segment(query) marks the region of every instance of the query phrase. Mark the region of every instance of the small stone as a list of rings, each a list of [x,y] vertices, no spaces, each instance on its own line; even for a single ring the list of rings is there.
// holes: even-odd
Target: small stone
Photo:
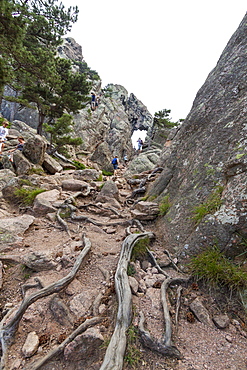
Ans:
[[[30,332],[27,337],[25,342],[22,348],[22,352],[25,358],[26,357],[30,357],[34,355],[38,349],[39,345],[39,338],[36,332]]]
[[[116,231],[116,229],[114,228],[107,228],[106,231],[107,234],[114,234]]]
[[[106,305],[105,304],[101,304],[99,307],[99,312],[100,316],[102,314],[106,311]]]
[[[226,315],[218,315],[213,317],[213,322],[215,323],[216,327],[220,329],[224,329],[229,326],[230,321],[228,316]]]
[[[232,336],[228,335],[226,335],[225,339],[230,343],[232,343],[233,340]]]
[[[129,277],[129,282],[131,290],[133,294],[137,294],[138,288],[138,283],[136,279],[134,277],[130,276]]]

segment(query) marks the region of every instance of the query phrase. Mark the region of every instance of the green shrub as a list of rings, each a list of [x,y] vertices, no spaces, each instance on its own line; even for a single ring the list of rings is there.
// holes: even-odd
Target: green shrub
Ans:
[[[47,190],[43,189],[37,188],[32,189],[29,189],[21,188],[20,189],[16,189],[14,192],[15,197],[16,197],[18,202],[24,205],[32,205],[33,202],[36,196],[41,193]]]
[[[141,200],[142,201],[146,201],[148,198],[148,196],[144,196],[146,197],[142,197]]]
[[[21,179],[20,178],[19,183],[21,186],[24,185],[28,186],[32,186],[32,184],[30,180],[25,179]]]
[[[82,170],[86,168],[86,166],[82,163],[76,160],[74,160],[73,163],[77,170]]]
[[[164,216],[168,211],[171,206],[171,204],[169,200],[169,195],[167,195],[163,197],[159,205],[159,215]]]
[[[247,272],[243,271],[240,267],[236,265],[231,261],[215,246],[214,246],[201,253],[195,257],[193,257],[189,265],[191,273],[197,280],[201,280],[214,287],[221,286],[226,286],[232,290],[237,290],[243,287],[247,287]]]
[[[102,170],[102,174],[105,176],[112,176],[113,174],[113,172],[104,170]]]
[[[104,175],[100,174],[97,180],[98,181],[103,181],[103,176]]]
[[[139,368],[140,363],[141,359],[141,354],[140,350],[137,346],[138,340],[138,333],[137,328],[136,328],[132,325],[128,328],[127,335],[127,346],[125,355],[124,359],[125,361],[130,367],[135,368]]]
[[[30,175],[33,174],[41,175],[44,174],[44,170],[41,168],[31,168],[28,172]]]
[[[128,263],[127,271],[127,275],[130,276],[131,276],[135,275],[136,271],[134,266],[132,264]]]
[[[25,265],[21,265],[21,267],[23,278],[24,280],[28,280],[30,278],[34,271]]]
[[[149,247],[149,239],[150,238],[146,237],[142,239],[139,239],[135,244],[132,250],[131,259],[131,261],[135,261],[137,259],[141,259],[145,257],[147,252],[147,248]]]
[[[212,214],[218,210],[222,203],[221,196],[221,195],[223,191],[223,186],[218,186],[210,195],[206,201],[198,206],[195,207],[193,212],[194,214],[195,215],[191,218],[196,222],[196,225],[200,223],[204,216],[208,214]]]
[[[63,209],[63,210],[59,212],[59,216],[63,219],[69,218],[71,215],[71,211],[68,207],[67,209]]]
[[[236,159],[239,159],[245,155],[245,153],[241,153],[243,154],[238,154],[236,155]]]

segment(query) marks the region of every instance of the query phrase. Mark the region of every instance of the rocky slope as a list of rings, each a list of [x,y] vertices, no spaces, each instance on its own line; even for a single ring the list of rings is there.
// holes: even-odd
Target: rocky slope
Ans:
[[[247,161],[246,132],[246,110],[247,88],[246,78],[247,68],[246,50],[247,42],[247,16],[245,16],[239,27],[230,40],[216,65],[197,94],[190,113],[177,132],[175,136],[164,149],[160,159],[160,164],[164,169],[160,177],[149,191],[149,195],[158,197],[159,202],[165,195],[169,196],[170,208],[160,224],[164,231],[164,238],[165,244],[173,247],[180,255],[185,256],[216,243],[220,248],[232,255],[239,254],[244,251],[245,246],[240,247],[242,238],[246,238],[246,165]],[[202,208],[208,206],[210,202],[215,204],[200,218],[198,214]]]
[[[11,170],[0,170],[0,276],[1,340],[8,338],[9,345],[4,369],[13,370],[52,370],[104,369],[104,357],[115,327],[120,325],[119,314],[126,309],[126,301],[119,308],[117,301],[122,299],[115,291],[119,277],[115,275],[129,233],[131,238],[142,238],[148,232],[156,236],[151,244],[152,254],[159,265],[145,254],[138,254],[129,265],[127,280],[131,290],[131,311],[128,315],[130,327],[127,332],[127,347],[123,360],[123,365],[117,368],[129,369],[138,368],[147,370],[230,369],[244,369],[246,348],[245,315],[237,304],[218,295],[216,299],[204,289],[191,281],[187,282],[188,274],[178,271],[177,262],[169,253],[165,255],[163,241],[153,221],[159,211],[156,203],[147,202],[129,203],[133,189],[123,176],[124,172],[119,172],[116,178],[108,179],[103,187],[101,181],[95,181],[98,175],[96,170],[69,170],[51,175],[28,175],[16,176]],[[177,279],[169,288],[167,301],[172,329],[172,349],[177,356],[173,357],[157,352],[157,344],[164,349],[165,329],[167,334],[167,314],[165,325],[162,295],[163,285],[172,279]],[[19,188],[32,190],[38,187],[46,191],[37,195],[32,206],[16,205],[17,198],[14,189]],[[141,335],[140,316],[141,311],[145,317],[145,330]],[[145,344],[144,338],[148,331],[152,339]],[[14,319],[18,321],[10,331],[9,327]],[[77,270],[79,258],[87,250]],[[152,351],[150,342],[156,349]],[[139,221],[132,222],[133,217]],[[148,174],[142,173],[143,178]]]

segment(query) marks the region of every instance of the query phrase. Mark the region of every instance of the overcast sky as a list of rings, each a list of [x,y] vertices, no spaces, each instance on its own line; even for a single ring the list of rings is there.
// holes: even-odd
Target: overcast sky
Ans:
[[[189,112],[197,92],[204,82],[208,74],[215,66],[222,52],[230,38],[237,28],[246,12],[246,0],[227,1],[223,0],[209,0],[205,1],[191,0],[96,0],[92,1],[76,0],[61,0],[65,7],[77,5],[80,11],[78,22],[72,26],[72,31],[68,36],[73,37],[82,47],[83,56],[90,68],[96,70],[102,79],[102,88],[109,83],[119,84],[125,87],[129,94],[133,93],[147,107],[151,114],[163,109],[171,109],[171,116],[175,122],[180,118],[185,118]]]

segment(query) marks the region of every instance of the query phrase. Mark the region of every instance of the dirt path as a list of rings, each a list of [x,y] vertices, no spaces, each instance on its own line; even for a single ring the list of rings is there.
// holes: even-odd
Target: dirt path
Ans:
[[[114,276],[123,240],[126,236],[126,226],[96,226],[87,222],[75,222],[67,219],[72,238],[56,224],[46,218],[36,218],[33,224],[24,234],[22,242],[15,246],[11,254],[20,258],[29,253],[49,253],[55,263],[54,268],[46,271],[34,271],[12,261],[4,261],[3,287],[0,292],[0,299],[2,315],[11,307],[17,307],[22,300],[21,287],[25,284],[32,284],[38,276],[44,287],[60,279],[69,273],[82,247],[82,235],[85,234],[92,244],[90,252],[72,283],[61,292],[40,300],[30,306],[21,321],[13,344],[10,348],[7,369],[11,370],[32,368],[32,362],[46,354],[70,334],[73,329],[86,319],[93,316],[93,306],[97,308],[104,321],[96,327],[104,339],[104,343],[88,356],[88,361],[77,360],[77,353],[66,359],[62,356],[42,367],[42,369],[63,369],[72,370],[87,369],[95,370],[100,368],[108,342],[114,329],[117,307],[117,303],[114,287]],[[134,267],[140,267],[140,272],[132,275],[136,280],[145,282],[145,286],[133,295],[133,319],[125,358],[124,369],[138,368],[149,370],[159,369],[172,370],[242,370],[247,369],[246,351],[247,345],[244,321],[237,317],[230,316],[230,324],[226,329],[222,330],[204,325],[194,318],[188,322],[189,303],[199,296],[211,313],[220,309],[212,298],[202,291],[193,289],[190,285],[183,289],[178,326],[174,326],[177,286],[169,292],[170,315],[173,323],[173,341],[184,357],[180,360],[167,358],[142,346],[138,338],[137,329],[140,309],[144,312],[148,329],[153,337],[161,340],[165,330],[160,294],[160,278],[157,270],[145,258]],[[158,261],[167,260],[163,250],[168,247],[163,245],[162,230],[157,229],[154,223],[145,224],[145,230],[156,233],[156,239],[151,247]],[[24,358],[22,350],[27,334],[35,331],[41,341],[35,355]],[[103,224],[123,220],[110,212],[103,215],[97,209],[83,210],[83,214]],[[124,214],[126,219],[132,219],[128,208],[121,202],[121,214]],[[78,198],[77,206],[93,201],[93,199]],[[125,195],[131,194],[132,190],[127,186],[120,190]],[[165,271],[171,276],[177,276],[177,272],[170,267]],[[94,304],[99,292],[103,294],[98,305]],[[26,294],[30,294],[39,288],[27,289]]]

